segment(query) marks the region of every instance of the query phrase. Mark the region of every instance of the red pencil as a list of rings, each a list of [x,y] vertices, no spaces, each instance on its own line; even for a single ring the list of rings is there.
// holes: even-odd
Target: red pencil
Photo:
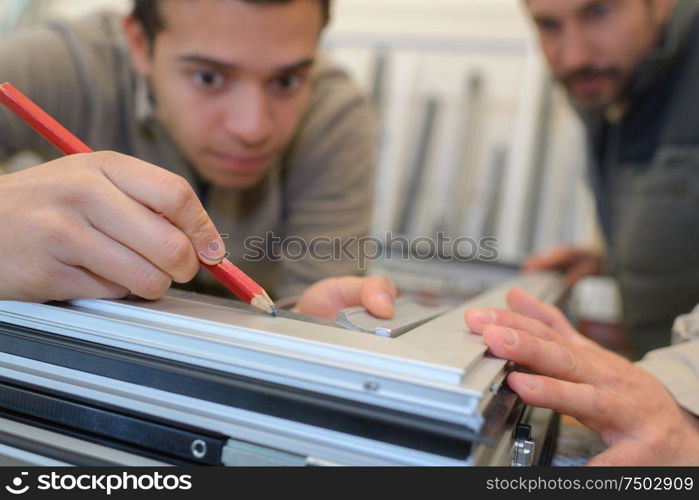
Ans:
[[[63,153],[67,155],[93,152],[88,146],[61,125],[26,96],[9,83],[3,83],[0,87],[0,101]],[[220,282],[233,293],[242,300],[257,308],[276,316],[278,313],[278,309],[263,288],[228,260],[224,260],[216,265],[200,264],[206,269]]]

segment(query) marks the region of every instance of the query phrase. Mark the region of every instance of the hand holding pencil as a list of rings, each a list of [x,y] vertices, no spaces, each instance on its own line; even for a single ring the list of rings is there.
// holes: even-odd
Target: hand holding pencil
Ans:
[[[10,259],[0,265],[6,291],[0,284],[0,297],[22,300],[60,300],[89,297],[113,298],[132,292],[145,298],[157,298],[163,295],[172,281],[187,282],[196,274],[201,259],[210,261],[200,263],[239,298],[271,314],[276,314],[277,310],[270,298],[260,286],[227,260],[220,261],[224,246],[214,226],[190,187],[179,177],[165,170],[128,156],[104,152],[84,157],[67,158],[0,178],[0,191],[18,199],[1,201],[22,211],[23,216],[16,230],[22,232],[35,243],[23,250],[21,267]],[[0,101],[13,111],[66,155],[91,152],[90,148],[74,136],[11,85],[6,83],[0,86]],[[6,233],[15,230],[11,220],[6,222]],[[32,193],[32,199],[27,199],[26,192]]]

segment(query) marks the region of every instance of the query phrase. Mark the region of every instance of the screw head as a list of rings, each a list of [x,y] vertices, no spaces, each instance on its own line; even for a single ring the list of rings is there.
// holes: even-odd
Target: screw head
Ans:
[[[373,381],[366,381],[363,386],[366,391],[371,392],[376,392],[380,389],[380,385],[377,382]]]
[[[192,454],[195,458],[199,459],[203,458],[206,454],[207,450],[207,446],[205,442],[201,439],[197,439],[192,442],[191,446],[191,450]]]

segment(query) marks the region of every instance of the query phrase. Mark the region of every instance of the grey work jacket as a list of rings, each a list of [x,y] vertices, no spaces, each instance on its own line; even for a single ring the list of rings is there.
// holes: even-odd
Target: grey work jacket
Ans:
[[[676,319],[673,331],[673,346],[650,352],[637,364],[660,379],[676,400],[681,407],[699,417],[699,306],[697,306],[691,314],[683,315]]]

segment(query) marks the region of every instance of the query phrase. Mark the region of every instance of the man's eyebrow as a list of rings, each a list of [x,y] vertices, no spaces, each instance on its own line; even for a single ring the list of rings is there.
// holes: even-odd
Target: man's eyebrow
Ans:
[[[221,70],[230,71],[240,70],[240,66],[208,57],[192,54],[178,56],[178,61],[199,64]],[[313,65],[315,62],[315,58],[307,58],[291,64],[282,66],[276,68],[271,72],[278,74],[288,73],[305,69]]]
[[[595,8],[595,7],[602,6],[609,3],[616,3],[612,1],[607,1],[607,2],[600,0],[591,0],[580,6],[578,10],[578,14],[581,15]]]
[[[289,73],[309,68],[315,63],[315,58],[308,58],[289,65],[282,66],[273,71],[278,74]]]

